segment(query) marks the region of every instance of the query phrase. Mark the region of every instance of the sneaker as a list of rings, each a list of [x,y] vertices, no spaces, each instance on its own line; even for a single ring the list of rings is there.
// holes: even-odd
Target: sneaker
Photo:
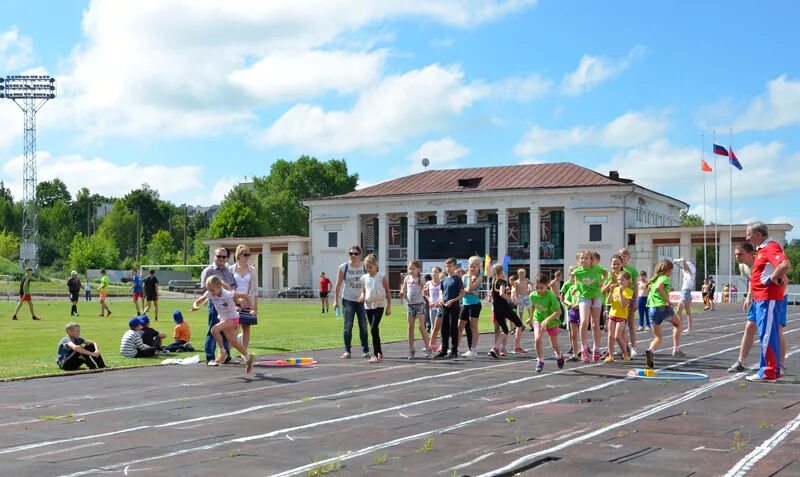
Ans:
[[[38,316],[34,316],[36,315],[32,316],[32,320],[38,321],[42,320],[42,318]]]
[[[517,354],[528,354],[528,352],[523,348],[516,348],[515,346],[514,352]]]
[[[371,355],[368,351],[367,352],[363,352],[361,356],[363,358],[369,358]]]
[[[610,354],[606,356],[606,357],[603,361],[605,364],[612,363],[615,361],[614,355],[612,354]]]
[[[579,357],[577,355],[573,354],[569,359],[570,362],[576,362],[580,361]]]
[[[370,363],[378,363],[379,361],[378,357],[377,355],[373,355],[368,361]]]
[[[650,331],[650,327],[645,327],[644,331],[646,332]]]
[[[433,352],[432,350],[428,348],[424,348],[425,359],[426,358],[430,358]]]
[[[222,364],[230,364],[232,361],[232,357],[229,353]]]
[[[558,369],[563,369],[565,361],[563,354],[556,359]]]
[[[627,354],[623,354],[622,359],[624,362],[628,362],[631,361],[631,356]]]
[[[472,357],[472,351],[470,350],[467,351],[461,354],[461,357],[463,357],[467,358]]]
[[[382,362],[384,358],[383,357],[382,353],[378,353],[377,356],[378,361],[381,362]]]
[[[217,361],[212,360],[210,360],[207,362],[207,366],[211,367],[215,367],[220,365],[216,362]]]
[[[729,373],[742,372],[747,370],[747,369],[740,360],[737,360],[734,364],[729,367],[728,370]]]
[[[252,371],[255,360],[255,356],[252,352],[248,354],[248,357],[246,361],[246,373],[251,373]]]
[[[349,359],[351,357],[351,353],[349,351],[345,351],[340,357],[340,359]]]
[[[637,357],[639,354],[637,350],[633,347],[631,347],[630,350],[630,354],[629,359],[632,358]]]
[[[594,351],[592,357],[592,361],[595,362],[599,362],[601,357],[599,349],[594,349]]]
[[[786,375],[787,373],[786,367],[782,365],[780,368],[781,372],[781,376]]]
[[[581,352],[581,360],[583,363],[587,363],[591,360],[590,359],[589,353],[587,348],[583,348]]]
[[[109,310],[106,315],[106,317],[110,316],[112,314]]]
[[[654,368],[654,358],[653,351],[649,349],[645,351],[645,357],[647,366],[652,369]]]
[[[414,359],[415,355],[415,350],[410,350],[408,354],[408,355],[407,359],[410,360]]]
[[[644,327],[640,326],[635,330],[640,331],[638,332],[644,331]]]
[[[773,379],[769,379],[758,374],[759,373],[756,373],[746,376],[746,380],[753,382],[775,382],[775,380]]]
[[[544,364],[544,361],[540,360],[537,360],[537,363],[535,368],[536,370],[536,372],[542,372]]]
[[[13,315],[12,318],[12,320],[18,320],[17,316],[15,315]]]
[[[451,350],[446,354],[445,359],[455,359],[458,357],[458,353],[457,350]]]
[[[672,356],[675,357],[679,358],[683,358],[687,356],[686,355],[682,350],[678,349],[677,350],[673,350]]]
[[[508,355],[507,351],[505,347],[501,347],[499,352],[499,356],[503,357]]]
[[[565,354],[569,355],[573,355],[574,353],[574,352],[573,348],[570,348]]]
[[[221,351],[214,361],[218,364],[221,364],[229,358],[229,356],[223,351]]]
[[[447,359],[449,354],[447,351],[439,350],[441,351],[437,354],[433,356],[433,359]]]
[[[494,347],[492,347],[487,354],[488,354],[488,356],[498,359],[499,359],[499,350],[498,350]]]

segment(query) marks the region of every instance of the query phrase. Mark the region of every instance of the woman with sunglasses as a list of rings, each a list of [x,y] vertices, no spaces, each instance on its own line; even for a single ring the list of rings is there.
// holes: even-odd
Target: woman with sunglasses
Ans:
[[[345,351],[339,358],[346,359],[351,357],[352,330],[354,319],[357,315],[358,320],[359,334],[362,350],[362,358],[370,358],[367,332],[368,328],[364,303],[360,301],[362,291],[361,278],[366,272],[365,267],[361,260],[362,248],[357,245],[352,245],[349,251],[349,260],[339,266],[335,289],[335,298],[334,309],[338,309],[341,303],[344,319],[344,339]]]
[[[246,293],[249,297],[250,304],[242,304],[240,312],[240,318],[239,323],[242,329],[242,343],[244,348],[248,349],[250,334],[250,325],[257,325],[257,315],[258,309],[257,294],[255,276],[255,269],[249,263],[251,252],[247,245],[241,244],[236,247],[235,256],[236,262],[228,268],[233,274],[236,285],[236,292]]]

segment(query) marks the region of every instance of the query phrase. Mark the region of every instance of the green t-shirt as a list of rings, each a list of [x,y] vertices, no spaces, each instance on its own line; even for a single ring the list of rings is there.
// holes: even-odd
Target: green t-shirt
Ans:
[[[110,283],[110,279],[106,276],[102,276],[100,279],[100,286],[98,287],[98,291],[103,291],[107,292],[109,288]]]
[[[663,284],[664,291],[668,297],[671,286],[670,277],[665,275],[659,275],[649,286],[649,293],[646,305],[648,307],[662,307],[668,304],[658,292],[659,286]]]
[[[629,265],[627,266],[623,266],[623,270],[628,272],[630,275],[631,282],[632,286],[637,282],[638,278],[638,272],[635,267]],[[636,292],[636,290],[634,286],[634,295]]]
[[[568,280],[563,284],[560,290],[560,294],[565,296],[569,296],[570,291],[574,286],[574,282],[573,284],[572,280]]]
[[[533,318],[536,322],[541,323],[551,315],[560,309],[560,304],[555,294],[548,288],[543,295],[539,295],[536,291],[532,292],[529,296],[534,312]],[[546,326],[547,329],[559,326],[561,320],[557,319],[553,319],[548,322]]]
[[[594,265],[588,268],[578,267],[573,270],[573,274],[576,278],[576,285],[580,299],[589,299],[600,298],[602,294],[602,289],[603,274],[607,271],[599,265]]]

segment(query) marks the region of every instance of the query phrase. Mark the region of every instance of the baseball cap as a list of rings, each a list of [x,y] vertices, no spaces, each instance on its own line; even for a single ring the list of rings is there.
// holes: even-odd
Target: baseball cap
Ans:
[[[73,270],[71,273],[71,275],[77,275],[77,271]]]
[[[140,316],[139,315],[139,320],[143,326],[146,325],[150,324],[150,320],[148,316],[144,315]]]
[[[136,317],[129,319],[129,326],[130,328],[134,328],[137,326],[138,326],[142,325],[142,321],[137,317]]]
[[[181,324],[184,320],[183,316],[180,310],[175,310],[173,314],[173,319],[176,324]]]

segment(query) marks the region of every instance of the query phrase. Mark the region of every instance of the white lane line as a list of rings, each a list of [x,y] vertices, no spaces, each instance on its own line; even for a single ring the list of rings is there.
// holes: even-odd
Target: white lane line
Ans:
[[[725,475],[725,477],[735,477],[744,476],[759,460],[768,455],[774,449],[787,437],[800,426],[800,413],[799,415],[789,422],[782,428],[744,457],[731,468]]]
[[[469,466],[481,461],[495,454],[495,452],[489,452],[482,455],[468,462],[457,465],[445,470],[438,472],[441,474],[468,467]]]
[[[127,464],[139,463],[148,460],[172,457],[195,451],[202,451],[233,443],[241,443],[256,439],[264,439],[272,437],[282,432],[286,433],[359,418],[437,401],[474,392],[479,392],[511,384],[517,384],[531,380],[585,368],[602,366],[602,362],[585,365],[561,370],[549,373],[522,378],[483,388],[473,389],[431,399],[414,402],[382,409],[366,413],[321,421],[296,427],[281,429],[264,434],[232,439],[192,449],[187,449],[158,456],[152,456],[147,459],[137,460],[125,463],[102,467],[102,469],[112,469]],[[620,381],[615,380],[604,384],[565,395],[569,397],[585,392],[604,388]],[[695,361],[699,359],[712,356],[739,348],[736,346],[719,352],[678,363],[668,367],[675,367]],[[686,344],[685,346],[700,344],[735,335],[741,334],[741,331]],[[69,475],[73,477],[89,474],[97,470],[92,470],[79,472]],[[529,361],[513,361],[505,364],[524,363]],[[670,350],[669,346],[657,351]],[[431,432],[419,434],[428,436]],[[197,418],[188,421],[195,421],[202,418]],[[508,412],[504,411],[497,415]],[[490,368],[489,366],[480,369]]]
[[[28,456],[24,456],[19,459],[24,460],[36,459],[43,456],[53,455],[55,454],[74,451],[80,449],[102,445],[105,443],[103,442],[93,442],[85,444],[59,449],[47,452],[39,453]]]

